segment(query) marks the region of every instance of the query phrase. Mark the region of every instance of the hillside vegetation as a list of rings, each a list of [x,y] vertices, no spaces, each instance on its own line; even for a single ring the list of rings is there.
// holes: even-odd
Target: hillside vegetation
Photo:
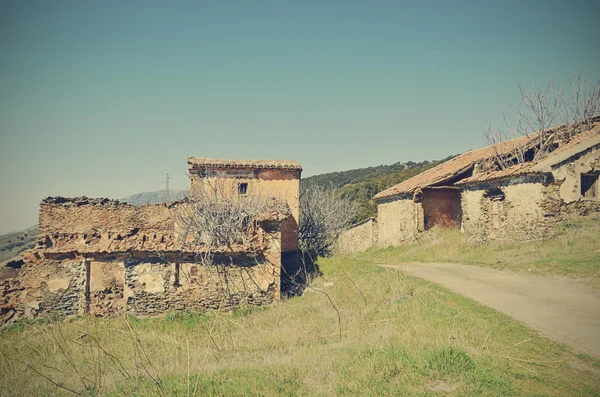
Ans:
[[[443,260],[458,259],[475,263],[478,254],[485,266],[519,267],[540,273],[590,275],[598,271],[590,262],[597,257],[598,241],[583,246],[582,238],[598,232],[598,225],[583,223],[564,228],[560,235],[545,242],[526,244],[470,246],[451,233],[435,231],[415,245],[368,252],[353,256],[319,260],[322,275],[301,295],[267,308],[245,308],[226,313],[217,311],[205,313],[177,312],[162,318],[144,319],[124,318],[106,319],[89,317],[72,319],[68,322],[22,322],[3,329],[0,334],[0,394],[30,396],[82,394],[116,396],[201,396],[206,395],[261,396],[355,395],[458,396],[535,396],[600,395],[600,360],[583,354],[576,354],[563,345],[544,338],[509,317],[431,283],[407,276],[398,270],[378,267],[378,262],[397,263],[408,260]]]
[[[38,233],[38,226],[36,225],[19,232],[17,232],[0,235],[0,262],[7,260],[14,257],[24,250],[29,248],[33,248],[35,244],[35,238]]]
[[[417,163],[410,161],[406,163],[398,163],[345,171],[322,174],[309,177],[302,180],[302,184],[314,184],[342,189],[343,195],[357,202],[359,209],[355,222],[358,222],[377,215],[377,207],[375,203],[372,199],[374,195],[386,189],[412,177],[428,169],[436,166],[450,159],[455,156],[450,157],[437,161],[425,161]]]
[[[167,194],[167,190],[163,189],[164,190],[160,190],[135,194],[118,200],[120,201],[135,205],[157,204],[179,200],[189,196],[189,190],[175,190],[171,189]]]

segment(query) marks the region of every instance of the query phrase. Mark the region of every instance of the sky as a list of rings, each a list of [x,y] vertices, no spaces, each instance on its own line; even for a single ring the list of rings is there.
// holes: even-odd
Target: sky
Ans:
[[[500,113],[518,101],[517,85],[556,83],[565,87],[576,70],[590,80],[600,72],[600,26],[597,22],[600,2],[594,1],[311,1],[200,1],[61,1],[0,1],[0,234],[36,224],[40,200],[48,196],[124,197],[136,193],[164,188],[165,173],[171,173],[171,189],[187,189],[187,156],[246,159],[295,159],[304,167],[303,176],[398,162],[435,160],[485,145],[483,133],[488,123],[501,124]]]

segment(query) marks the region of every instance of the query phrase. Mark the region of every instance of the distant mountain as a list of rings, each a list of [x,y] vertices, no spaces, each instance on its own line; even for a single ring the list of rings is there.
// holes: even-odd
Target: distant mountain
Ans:
[[[158,190],[156,191],[146,192],[135,194],[118,200],[120,201],[135,205],[154,204],[179,200],[189,196],[189,190],[170,190],[168,195],[166,190]]]
[[[342,189],[343,195],[357,201],[359,208],[359,212],[355,220],[357,222],[377,215],[377,205],[372,199],[374,195],[386,189],[440,164],[450,159],[455,156],[450,156],[444,159],[436,161],[424,161],[417,163],[410,161],[406,163],[399,162],[391,165],[383,165],[345,171],[322,174],[309,177],[302,180],[302,184],[313,183],[319,185]]]

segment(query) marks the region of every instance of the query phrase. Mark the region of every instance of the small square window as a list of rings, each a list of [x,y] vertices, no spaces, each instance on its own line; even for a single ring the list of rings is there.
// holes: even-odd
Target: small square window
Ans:
[[[239,183],[238,186],[238,194],[243,195],[247,194],[247,190],[248,184],[246,183]]]
[[[586,198],[599,198],[598,186],[599,186],[598,180],[600,174],[596,173],[591,174],[581,174],[581,195]]]

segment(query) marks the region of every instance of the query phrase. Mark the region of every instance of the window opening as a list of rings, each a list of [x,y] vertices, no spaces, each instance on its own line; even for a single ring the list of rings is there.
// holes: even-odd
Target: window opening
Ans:
[[[581,174],[581,195],[586,198],[598,198],[598,185],[599,173],[593,174]]]
[[[238,186],[238,194],[243,195],[247,194],[247,190],[248,184],[246,183],[239,183]]]

